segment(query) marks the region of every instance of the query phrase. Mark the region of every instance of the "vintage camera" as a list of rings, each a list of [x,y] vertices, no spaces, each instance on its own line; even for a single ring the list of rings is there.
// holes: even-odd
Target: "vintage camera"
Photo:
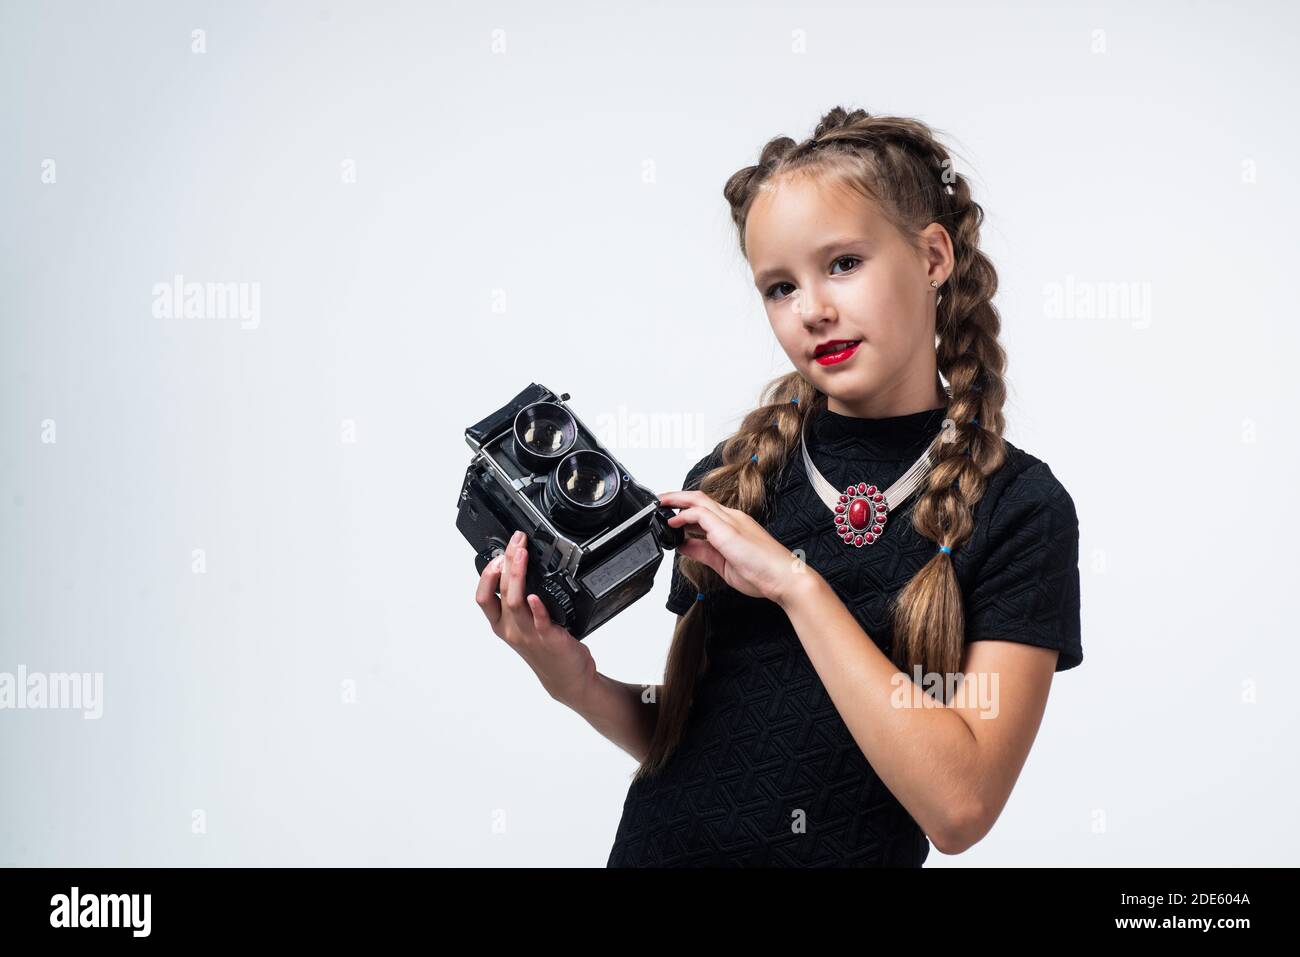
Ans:
[[[580,640],[650,591],[665,549],[676,549],[683,540],[683,530],[665,524],[676,513],[636,481],[615,457],[605,450],[568,406],[569,393],[558,395],[533,382],[505,405],[466,430],[465,438],[473,453],[459,496],[457,527],[473,547],[478,574],[504,549],[516,528],[528,535],[527,592],[539,594],[554,621]]]

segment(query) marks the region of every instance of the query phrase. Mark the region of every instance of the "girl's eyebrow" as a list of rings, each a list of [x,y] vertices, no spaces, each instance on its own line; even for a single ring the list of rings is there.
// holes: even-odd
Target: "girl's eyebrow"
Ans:
[[[864,244],[867,240],[862,236],[847,236],[827,242],[819,246],[812,251],[812,258],[819,259],[835,248],[842,248],[856,244]],[[755,285],[761,289],[772,277],[787,271],[781,266],[771,266],[763,269],[755,275]]]

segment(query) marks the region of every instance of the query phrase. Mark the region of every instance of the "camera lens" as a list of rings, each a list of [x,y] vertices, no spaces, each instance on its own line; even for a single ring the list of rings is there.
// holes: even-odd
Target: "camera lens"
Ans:
[[[611,459],[598,451],[583,449],[566,456],[548,477],[543,493],[543,500],[553,519],[559,524],[584,531],[598,527],[616,501],[621,487],[619,473]]]
[[[590,508],[599,507],[612,500],[618,490],[619,478],[612,462],[604,455],[593,450],[581,450],[569,456],[562,462],[557,472],[558,487],[567,499],[576,506]]]
[[[513,431],[516,453],[522,464],[535,472],[549,472],[565,454],[569,452],[577,441],[578,431],[576,423],[570,413],[561,406],[547,402],[538,402],[521,409],[515,417]]]

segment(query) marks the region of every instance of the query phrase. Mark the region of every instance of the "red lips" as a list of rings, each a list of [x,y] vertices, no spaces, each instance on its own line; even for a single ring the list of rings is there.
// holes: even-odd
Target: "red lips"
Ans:
[[[847,360],[855,353],[861,341],[838,340],[825,343],[818,347],[814,357],[817,363],[824,366],[833,365]]]

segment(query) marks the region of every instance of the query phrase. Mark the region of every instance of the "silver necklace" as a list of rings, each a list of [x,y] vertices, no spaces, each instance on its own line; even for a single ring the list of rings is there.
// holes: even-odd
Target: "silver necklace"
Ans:
[[[805,470],[816,493],[832,513],[835,532],[846,544],[857,547],[874,543],[883,533],[890,511],[897,508],[919,488],[923,485],[935,461],[935,451],[944,439],[948,422],[917,459],[894,484],[883,490],[866,481],[851,484],[842,492],[833,487],[814,466],[807,449],[806,438],[808,422],[817,412],[805,414],[801,430],[801,449]]]

